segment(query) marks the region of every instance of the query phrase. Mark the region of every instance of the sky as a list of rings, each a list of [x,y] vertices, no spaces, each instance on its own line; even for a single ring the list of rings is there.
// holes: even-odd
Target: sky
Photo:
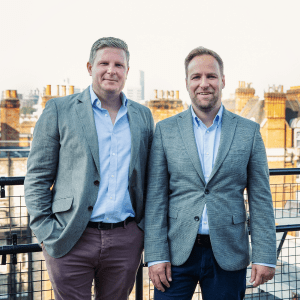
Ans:
[[[82,89],[86,88],[91,82],[86,66],[92,44],[100,37],[113,36],[125,40],[129,47],[130,55],[130,68],[126,86],[135,86],[138,82],[138,70],[145,71],[145,99],[150,100],[154,95],[153,90],[179,90],[181,100],[191,103],[185,85],[184,59],[191,50],[199,46],[204,46],[217,52],[224,60],[225,88],[223,92],[223,99],[228,99],[238,86],[239,81],[250,82],[261,100],[270,85],[284,85],[284,92],[292,86],[300,86],[300,20],[299,16],[300,0],[259,0],[195,1],[153,0],[149,1],[137,0],[116,0],[112,1],[96,0],[75,1],[65,0],[0,0],[0,91],[11,89],[24,93],[36,88],[42,89],[48,84],[52,84],[52,93],[56,95],[56,85],[63,85],[68,78],[70,84]]]

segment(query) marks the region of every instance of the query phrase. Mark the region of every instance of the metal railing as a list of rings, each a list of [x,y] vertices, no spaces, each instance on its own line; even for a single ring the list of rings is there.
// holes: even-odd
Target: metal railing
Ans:
[[[0,268],[0,299],[54,299],[53,293],[43,258],[40,253],[42,249],[38,243],[34,243],[34,238],[29,228],[28,216],[23,197],[6,196],[5,186],[24,185],[24,177],[0,177],[1,198],[6,200],[2,205],[0,201],[0,256],[2,256]],[[277,239],[277,253],[278,261],[274,279],[266,284],[257,288],[253,288],[248,284],[245,299],[285,299],[300,300],[300,264],[300,237],[297,236],[300,229],[300,199],[298,199],[298,183],[292,183],[271,185],[273,200],[279,199],[281,206],[275,204],[275,212],[276,222],[289,222],[289,224],[280,224],[276,225]],[[142,262],[137,272],[135,289],[131,296],[131,300],[153,299],[153,286],[147,277],[143,281],[143,273],[145,266]],[[300,174],[300,168],[294,169],[270,169],[270,176],[293,175]],[[202,299],[199,285],[192,299]],[[251,271],[251,266],[247,272],[247,279]],[[247,206],[247,198],[245,194],[245,201]],[[2,213],[6,211],[6,216]]]

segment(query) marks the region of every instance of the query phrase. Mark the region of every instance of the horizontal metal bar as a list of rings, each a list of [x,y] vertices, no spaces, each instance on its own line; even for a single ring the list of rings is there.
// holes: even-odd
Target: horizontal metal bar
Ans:
[[[41,252],[42,250],[41,246],[39,244],[35,243],[36,244],[28,244],[12,245],[4,246],[0,247],[0,255],[11,254],[25,253],[32,252]],[[295,224],[291,225],[280,225],[276,226],[276,232],[281,232],[296,231],[300,230],[300,224]]]
[[[24,185],[25,176],[24,178],[24,176],[22,177],[0,177],[0,186],[11,185]]]
[[[269,169],[270,176],[283,175],[295,175],[300,174],[300,168],[283,168],[281,169]],[[23,185],[25,177],[0,177],[0,185]]]
[[[12,245],[8,245],[0,247],[0,255],[13,254],[23,253],[36,252],[41,252],[42,250],[41,246],[40,245],[36,243],[37,244],[28,244]]]
[[[269,169],[270,176],[281,175],[295,175],[300,174],[300,168],[282,168],[280,169]]]
[[[294,224],[290,225],[280,225],[276,226],[276,232],[281,232],[296,231],[300,230],[300,224]]]

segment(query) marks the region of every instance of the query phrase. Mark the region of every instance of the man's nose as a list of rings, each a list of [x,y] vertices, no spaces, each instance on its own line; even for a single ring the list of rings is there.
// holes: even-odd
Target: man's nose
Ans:
[[[110,74],[115,74],[115,71],[113,67],[111,66],[109,66],[107,70],[107,73]]]
[[[204,75],[201,79],[200,86],[203,88],[205,88],[209,86],[209,83],[206,77]]]

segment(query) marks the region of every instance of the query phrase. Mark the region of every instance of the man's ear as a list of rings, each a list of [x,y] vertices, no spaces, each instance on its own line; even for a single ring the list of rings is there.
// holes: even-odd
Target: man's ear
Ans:
[[[88,63],[87,61],[87,69],[90,75],[91,77],[92,75],[92,66],[89,61]]]
[[[223,85],[222,89],[224,89],[225,85],[225,75],[223,75],[222,80]]]

